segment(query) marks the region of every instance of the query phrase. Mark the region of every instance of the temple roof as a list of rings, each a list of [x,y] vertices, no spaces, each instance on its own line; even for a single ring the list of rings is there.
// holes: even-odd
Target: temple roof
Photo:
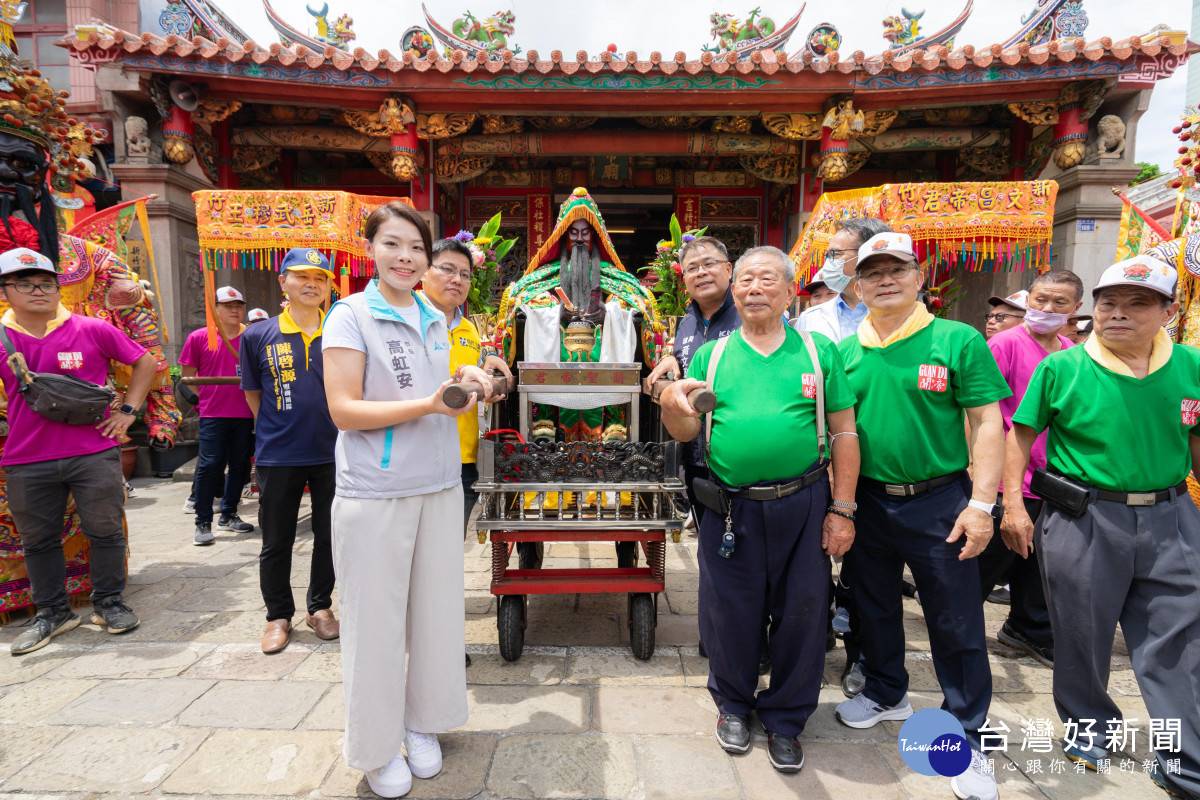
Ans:
[[[174,35],[138,34],[102,25],[84,26],[60,42],[85,63],[100,63],[139,53],[235,63],[288,66],[299,64],[314,69],[330,66],[339,71],[440,72],[525,74],[560,72],[567,75],[579,73],[642,74],[764,74],[812,72],[870,76],[888,73],[954,71],[1023,65],[1047,65],[1110,60],[1121,62],[1140,57],[1184,57],[1200,48],[1178,32],[1155,32],[1146,38],[1134,36],[1115,41],[1105,36],[1089,42],[1082,38],[1057,40],[1041,45],[1019,45],[1004,49],[999,43],[980,47],[966,45],[949,49],[941,45],[894,55],[890,50],[870,57],[857,50],[843,58],[837,51],[816,59],[807,53],[782,60],[772,51],[754,52],[751,57],[740,61],[734,54],[718,55],[707,52],[691,60],[682,51],[668,57],[656,51],[644,57],[633,51],[624,54],[604,52],[596,56],[580,51],[573,56],[554,50],[545,58],[533,50],[519,56],[505,50],[491,60],[458,49],[444,56],[432,52],[423,59],[408,53],[397,57],[385,49],[373,54],[359,47],[349,54],[330,46],[320,53],[302,45],[261,44],[249,39],[242,45],[224,38],[214,42],[199,36],[189,39]]]

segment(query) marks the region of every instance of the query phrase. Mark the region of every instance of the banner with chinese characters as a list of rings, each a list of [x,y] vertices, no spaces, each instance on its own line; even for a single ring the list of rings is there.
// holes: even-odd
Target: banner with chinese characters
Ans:
[[[1126,197],[1121,193],[1122,213],[1119,225],[1116,254],[1113,261],[1119,261],[1134,257],[1172,238],[1162,227],[1144,213]]]
[[[200,190],[194,193],[202,262],[206,269],[278,269],[286,252],[293,247],[315,248],[326,254],[340,276],[367,277],[372,269],[363,234],[366,218],[380,205],[394,201],[411,204],[407,198],[360,195],[336,191],[246,190]]]
[[[540,248],[553,228],[554,224],[554,212],[552,198],[549,192],[536,192],[528,194],[527,229],[527,249],[530,253],[535,252]]]
[[[701,195],[697,193],[691,193],[677,192],[675,200],[675,213],[682,230],[692,230],[701,227],[700,218],[701,220],[700,207]]]
[[[1054,210],[1058,187],[1054,181],[974,182],[897,184],[822,194],[790,255],[798,267],[798,279],[803,285],[819,267],[839,221],[875,217],[889,224],[893,230],[911,234],[918,258],[940,277],[958,271],[999,271],[1049,268]]]

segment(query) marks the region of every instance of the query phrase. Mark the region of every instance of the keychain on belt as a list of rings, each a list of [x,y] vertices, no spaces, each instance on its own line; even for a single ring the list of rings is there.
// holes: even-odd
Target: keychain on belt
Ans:
[[[718,551],[720,556],[727,559],[732,557],[735,549],[735,537],[732,524],[731,510],[726,514],[725,523],[725,528]]]

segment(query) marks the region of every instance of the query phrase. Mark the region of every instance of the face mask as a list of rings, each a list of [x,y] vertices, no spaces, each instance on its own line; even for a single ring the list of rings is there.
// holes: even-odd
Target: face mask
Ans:
[[[852,280],[852,276],[846,275],[844,271],[845,260],[827,256],[821,268],[813,280],[823,282],[833,292],[840,294],[845,290]]]
[[[1069,314],[1040,311],[1030,307],[1026,312],[1024,322],[1033,333],[1044,335],[1058,330],[1068,323]]]

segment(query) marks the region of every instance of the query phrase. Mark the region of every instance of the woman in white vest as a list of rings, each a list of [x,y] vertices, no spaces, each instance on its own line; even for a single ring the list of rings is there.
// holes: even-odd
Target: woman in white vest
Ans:
[[[337,485],[332,515],[334,561],[340,587],[341,639],[346,715],[344,754],[349,767],[364,770],[370,788],[382,797],[400,797],[410,790],[413,776],[430,779],[441,771],[442,759],[437,734],[465,723],[468,713],[462,643],[464,636],[464,588],[461,541],[463,499],[457,425],[452,417],[473,411],[476,397],[463,409],[449,409],[440,398],[449,370],[450,343],[445,315],[412,291],[430,264],[431,236],[425,221],[410,206],[392,202],[374,211],[366,223],[366,235],[378,275],[364,290],[333,305],[325,321],[323,347],[326,391],[331,415],[340,431],[336,449]],[[488,382],[477,367],[464,367],[456,377]]]

